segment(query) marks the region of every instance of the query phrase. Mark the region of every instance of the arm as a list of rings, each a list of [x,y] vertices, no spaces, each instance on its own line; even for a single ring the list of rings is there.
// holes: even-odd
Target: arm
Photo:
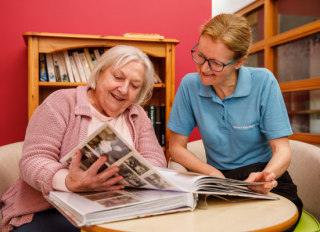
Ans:
[[[287,137],[284,137],[271,140],[269,142],[272,152],[272,157],[265,168],[262,172],[251,173],[246,181],[252,182],[259,181],[267,181],[271,182],[262,185],[256,186],[252,186],[249,188],[257,192],[265,193],[265,194],[272,190],[272,188],[276,187],[277,185],[276,179],[278,178],[286,171],[290,164],[291,158],[291,151],[288,138]]]
[[[291,159],[291,151],[288,138],[286,137],[281,137],[283,138],[279,138],[271,140],[269,142],[272,152],[272,157],[268,164],[264,170],[264,171],[273,172],[275,175],[275,179],[279,178],[287,169],[289,167]]]
[[[170,138],[170,143],[169,150],[171,158],[175,161],[179,163],[188,169],[195,172],[207,175],[215,176],[224,178],[224,175],[218,170],[212,166],[202,161],[194,154],[187,149],[188,136],[182,135],[171,131]]]

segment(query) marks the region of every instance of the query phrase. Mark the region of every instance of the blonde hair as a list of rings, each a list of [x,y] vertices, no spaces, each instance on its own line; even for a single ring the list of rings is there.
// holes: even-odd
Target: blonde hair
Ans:
[[[90,75],[89,84],[92,89],[95,89],[97,84],[98,78],[101,72],[108,68],[112,65],[114,70],[120,68],[133,61],[137,61],[143,64],[144,68],[144,78],[143,82],[142,87],[134,102],[136,104],[144,104],[151,98],[153,89],[155,71],[152,63],[146,54],[139,49],[135,47],[123,45],[118,45],[111,48],[107,51],[99,58]]]
[[[201,31],[201,35],[207,35],[211,37],[213,41],[219,40],[225,44],[229,49],[235,52],[234,59],[239,59],[247,55],[250,46],[252,41],[251,27],[246,18],[242,16],[234,14],[219,14],[211,19],[204,25],[202,26]]]

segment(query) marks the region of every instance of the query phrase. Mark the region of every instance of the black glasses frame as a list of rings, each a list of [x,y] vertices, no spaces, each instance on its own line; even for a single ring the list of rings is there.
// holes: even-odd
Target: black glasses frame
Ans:
[[[224,68],[225,67],[235,62],[236,60],[231,61],[226,64],[222,62],[215,59],[208,59],[202,54],[197,51],[195,51],[195,49],[199,44],[198,42],[191,50],[192,60],[193,58],[194,62],[201,65],[205,63],[206,62],[207,62],[210,69],[217,72],[222,72]],[[210,62],[213,61],[217,63],[222,65],[222,69],[220,70],[216,70],[212,68]],[[196,60],[194,56],[194,52],[195,53],[200,56],[205,60],[201,63]]]

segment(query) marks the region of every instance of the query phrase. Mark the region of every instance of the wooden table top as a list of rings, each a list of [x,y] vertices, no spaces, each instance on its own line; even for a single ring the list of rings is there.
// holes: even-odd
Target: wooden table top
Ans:
[[[296,221],[298,217],[298,211],[295,205],[286,198],[277,195],[281,200],[263,200],[241,199],[235,202],[226,201],[215,197],[209,197],[206,202],[204,200],[200,200],[197,208],[192,212],[182,212],[148,217],[109,223],[103,224],[96,226],[80,228],[82,232],[104,232],[127,231],[152,232],[162,232],[177,231],[190,232],[199,231],[203,232],[210,231],[221,231],[225,232],[230,231],[282,231],[292,226]]]

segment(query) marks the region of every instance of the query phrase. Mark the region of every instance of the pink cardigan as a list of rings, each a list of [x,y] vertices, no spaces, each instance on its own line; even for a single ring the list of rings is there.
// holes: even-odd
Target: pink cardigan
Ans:
[[[54,92],[37,108],[29,122],[26,133],[20,164],[20,177],[3,195],[1,200],[3,205],[2,210],[2,231],[5,232],[12,230],[13,226],[18,227],[21,225],[32,221],[34,213],[48,209],[52,207],[44,198],[43,195],[47,195],[52,189],[52,179],[55,173],[59,170],[66,167],[57,161],[66,154],[74,147],[87,137],[88,129],[88,125],[91,118],[91,113],[87,95],[88,86],[81,86],[73,89],[63,89]],[[126,119],[136,150],[154,166],[166,167],[166,160],[162,149],[157,140],[151,123],[142,107],[133,105],[124,112]]]

